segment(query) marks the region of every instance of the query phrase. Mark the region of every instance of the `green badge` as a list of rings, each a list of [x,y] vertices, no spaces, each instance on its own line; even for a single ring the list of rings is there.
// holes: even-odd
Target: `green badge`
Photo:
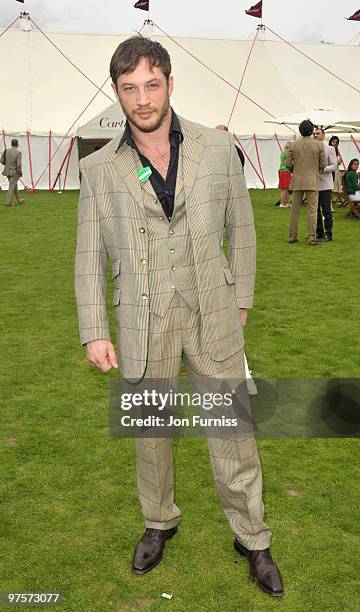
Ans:
[[[142,183],[146,182],[150,177],[152,173],[152,171],[150,167],[149,166],[141,168],[136,172],[138,172],[139,182]]]

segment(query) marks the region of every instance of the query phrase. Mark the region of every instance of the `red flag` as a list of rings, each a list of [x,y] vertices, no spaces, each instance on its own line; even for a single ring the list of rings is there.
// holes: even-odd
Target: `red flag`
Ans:
[[[250,7],[250,9],[245,11],[245,13],[251,16],[257,17],[258,18],[262,18],[262,0],[261,1],[257,3],[257,4]]]
[[[149,11],[149,1],[151,0],[138,0],[134,5],[135,8],[146,11]]]
[[[360,10],[356,11],[353,15],[346,19],[349,20],[360,21]]]

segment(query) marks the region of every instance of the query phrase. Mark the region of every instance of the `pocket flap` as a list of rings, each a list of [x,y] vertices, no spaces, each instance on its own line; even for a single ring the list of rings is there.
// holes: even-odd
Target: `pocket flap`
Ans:
[[[227,194],[227,190],[226,186],[224,182],[218,182],[216,183],[210,183],[210,187],[213,198],[218,199],[222,199],[226,198]]]
[[[116,288],[113,295],[113,304],[114,306],[118,306],[120,302],[120,288]]]
[[[118,259],[112,262],[112,278],[113,278],[117,277],[120,273],[120,269],[121,265],[120,259]]]
[[[235,282],[235,281],[231,271],[230,268],[223,268],[223,270],[227,284],[231,285],[236,283]]]

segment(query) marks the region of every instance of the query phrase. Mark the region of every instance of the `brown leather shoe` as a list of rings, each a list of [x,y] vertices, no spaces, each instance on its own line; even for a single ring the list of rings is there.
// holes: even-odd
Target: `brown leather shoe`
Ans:
[[[245,557],[246,557],[249,563],[250,571],[250,578],[265,592],[275,597],[279,597],[283,596],[284,592],[283,584],[280,572],[277,566],[273,560],[269,548],[262,550],[248,550],[235,539],[234,542],[234,546],[235,550]]]
[[[308,240],[308,245],[313,246],[317,246],[317,245],[321,244],[321,241],[317,240],[310,240],[309,242]]]
[[[296,238],[297,239],[289,239],[288,242],[289,244],[293,244],[298,242],[300,241]]]
[[[163,552],[166,540],[170,539],[177,533],[177,527],[166,530],[162,530],[150,528],[147,528],[144,534],[136,546],[132,566],[132,572],[139,574],[144,574],[150,571],[160,563],[163,557]]]

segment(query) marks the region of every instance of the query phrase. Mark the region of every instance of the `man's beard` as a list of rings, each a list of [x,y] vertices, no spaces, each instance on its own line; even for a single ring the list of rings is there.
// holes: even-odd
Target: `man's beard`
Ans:
[[[136,117],[136,112],[132,114],[128,113],[126,108],[120,103],[123,111],[126,117],[130,124],[134,125],[138,130],[144,133],[150,133],[155,131],[159,129],[168,113],[170,106],[170,99],[168,95],[164,101],[164,103],[160,110],[158,117],[155,123],[148,124],[142,125],[137,122]],[[133,115],[133,114],[135,115],[135,119]]]

